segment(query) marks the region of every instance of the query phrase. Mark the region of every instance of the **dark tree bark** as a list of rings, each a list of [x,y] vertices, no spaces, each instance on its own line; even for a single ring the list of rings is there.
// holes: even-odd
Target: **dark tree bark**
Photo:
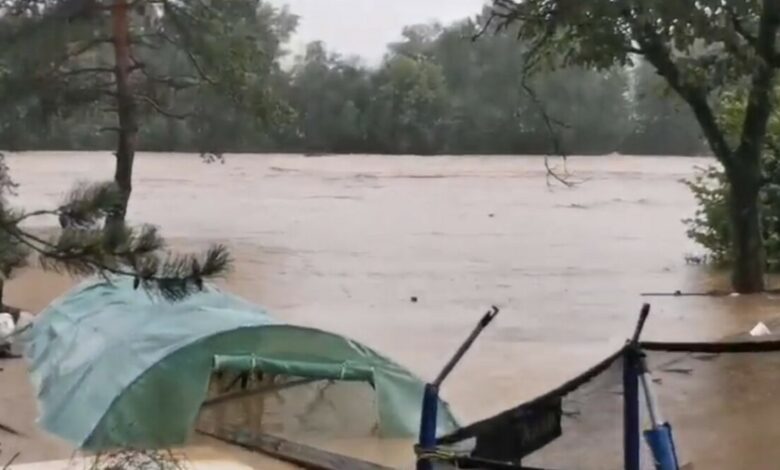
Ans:
[[[116,95],[118,118],[118,141],[116,155],[115,181],[121,193],[121,206],[107,221],[107,227],[124,222],[128,204],[132,189],[132,174],[138,130],[137,112],[135,100],[130,80],[130,75],[132,71],[132,62],[130,46],[130,31],[129,5],[127,0],[115,0],[111,10],[112,18],[115,59]]]
[[[733,251],[734,265],[732,269],[732,286],[735,291],[741,293],[754,293],[763,291],[765,287],[764,273],[765,269],[765,253],[763,235],[761,224],[759,197],[761,184],[760,153],[755,156],[743,155],[739,157],[741,164],[735,169],[729,172],[728,177],[730,185],[730,210],[733,240]]]
[[[761,160],[770,115],[772,111],[777,54],[775,44],[780,22],[780,2],[776,0],[764,0],[757,38],[751,44],[763,62],[753,71],[739,146],[734,151],[727,142],[724,131],[718,125],[704,89],[699,85],[686,82],[672,59],[670,48],[657,34],[651,26],[646,24],[636,30],[640,32],[636,38],[645,57],[667,81],[672,88],[689,104],[713,152],[725,169],[730,191],[730,215],[732,230],[732,248],[734,263],[732,274],[732,287],[736,292],[746,294],[762,292],[765,288],[765,252],[761,219],[759,195],[762,183]]]
[[[777,34],[780,26],[780,5],[777,0],[763,0],[762,9],[757,38],[753,46],[759,56],[763,59],[753,74],[751,83],[740,141],[730,165],[726,165],[726,172],[730,185],[730,206],[733,235],[734,266],[732,273],[732,284],[736,292],[745,293],[754,293],[763,291],[765,287],[765,252],[761,220],[759,195],[762,184],[762,155],[770,116],[773,109]]]

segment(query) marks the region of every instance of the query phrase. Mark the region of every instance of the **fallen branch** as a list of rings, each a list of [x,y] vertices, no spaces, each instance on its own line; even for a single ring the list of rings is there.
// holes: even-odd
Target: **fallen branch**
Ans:
[[[25,435],[19,431],[10,426],[0,423],[0,430],[1,430],[9,434],[10,434],[21,437],[25,437]]]

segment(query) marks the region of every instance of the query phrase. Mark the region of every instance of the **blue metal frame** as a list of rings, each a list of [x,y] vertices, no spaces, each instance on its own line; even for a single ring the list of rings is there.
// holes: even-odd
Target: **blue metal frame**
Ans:
[[[640,376],[643,372],[642,353],[639,348],[639,338],[650,309],[649,304],[645,304],[642,308],[637,326],[632,339],[627,344],[622,354],[623,364],[623,393],[624,408],[623,412],[624,430],[624,470],[640,470],[640,460],[642,435],[640,417],[640,401],[639,384]],[[497,311],[494,307],[492,312],[488,312],[475,330],[434,382],[426,385],[424,393],[418,447],[418,451],[423,454],[417,461],[416,470],[433,470],[433,462],[424,455],[426,451],[433,451],[436,447],[436,430],[439,386],[468,348],[479,333],[490,321]],[[672,466],[662,466],[658,468],[677,468],[674,444],[671,438],[671,429],[667,423],[665,429],[668,433],[668,446],[671,450],[662,454],[674,457]]]
[[[439,397],[438,392],[438,387],[433,384],[426,384],[424,392],[421,417],[419,440],[418,445],[420,450],[424,451],[429,450],[434,450],[436,446],[436,438],[437,418]],[[418,458],[416,468],[418,470],[433,470],[433,465],[429,459],[423,458]]]
[[[624,470],[640,470],[641,440],[639,377],[641,372],[640,359],[640,353],[636,348],[628,346],[623,353],[624,428]],[[438,387],[434,384],[427,384],[424,393],[418,447],[419,451],[434,450],[436,446],[436,435],[438,404],[439,400]],[[433,462],[423,457],[417,459],[416,470],[433,470]]]

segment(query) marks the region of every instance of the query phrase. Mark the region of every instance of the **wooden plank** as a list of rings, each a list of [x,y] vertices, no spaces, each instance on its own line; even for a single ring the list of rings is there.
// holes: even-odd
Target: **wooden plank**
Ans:
[[[370,462],[326,451],[267,434],[253,434],[241,433],[227,429],[221,429],[215,432],[197,430],[200,433],[224,442],[242,447],[249,450],[260,452],[278,459],[301,467],[307,470],[392,470],[391,468]]]

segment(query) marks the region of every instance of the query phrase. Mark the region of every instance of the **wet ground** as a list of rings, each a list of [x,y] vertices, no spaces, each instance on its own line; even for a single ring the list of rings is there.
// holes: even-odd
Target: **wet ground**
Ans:
[[[703,291],[727,287],[723,276],[684,262],[685,254],[701,251],[686,238],[682,219],[693,215],[693,198],[679,181],[710,160],[668,157],[587,157],[570,159],[566,170],[581,183],[569,189],[547,181],[541,159],[520,157],[429,157],[357,156],[307,158],[300,156],[228,156],[224,164],[204,164],[194,155],[140,155],[130,218],[155,224],[180,247],[195,248],[212,241],[229,243],[236,259],[235,271],[225,282],[232,291],[264,305],[278,318],[346,333],[380,350],[426,378],[432,378],[486,308],[495,303],[503,313],[454,373],[443,392],[464,422],[502,410],[539,393],[590,366],[627,337],[643,300],[654,304],[645,339],[714,339],[751,328],[756,321],[777,315],[777,301],[769,296],[729,297],[641,298],[641,292]],[[108,154],[29,153],[10,157],[13,175],[20,184],[18,202],[30,209],[51,206],[77,179],[105,179],[112,175],[113,158]],[[9,299],[29,309],[38,310],[67,286],[67,281],[31,272],[8,286]],[[325,447],[392,463],[409,462],[409,443],[322,442]],[[0,396],[6,396],[10,385],[8,380],[0,380]],[[0,407],[0,421],[8,412]]]

